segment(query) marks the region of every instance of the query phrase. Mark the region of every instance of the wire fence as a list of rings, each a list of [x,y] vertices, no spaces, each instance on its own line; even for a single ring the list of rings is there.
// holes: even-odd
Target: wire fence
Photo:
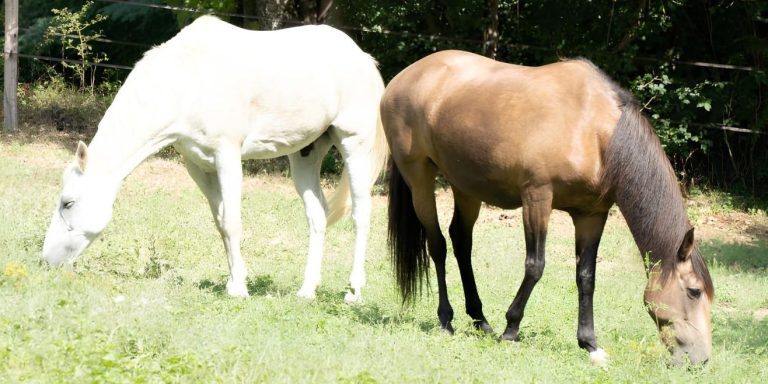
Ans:
[[[277,21],[282,24],[295,26],[308,24],[304,21],[279,18],[272,18],[261,16],[184,7],[161,4],[146,3],[128,0],[95,0],[104,3],[109,3],[177,12],[185,12],[198,15],[206,14],[221,17],[239,18],[245,20],[255,20],[273,23]],[[371,28],[325,23],[340,30],[395,36],[432,41],[443,41],[470,44],[476,44],[481,47],[488,42],[481,40],[412,32],[391,30],[381,27]],[[93,62],[39,55],[19,53],[19,57],[33,60],[57,63],[64,62],[82,64],[98,68],[106,68],[131,71],[134,66],[99,62]],[[681,60],[672,62],[673,64],[714,69],[754,72],[760,70],[753,67],[698,61],[688,61]],[[743,128],[717,124],[694,124],[700,127],[740,133],[765,134],[764,132]],[[101,43],[145,48],[149,49],[152,45],[116,40],[101,37],[92,40]],[[506,45],[510,47],[543,51],[555,51],[551,48],[506,42]],[[651,57],[637,57],[637,61],[656,62],[664,62],[669,60]],[[68,38],[77,38],[77,36],[64,35]]]
[[[260,16],[200,9],[160,4],[146,3],[128,0],[95,0],[104,3],[109,3],[171,11],[176,12],[186,12],[199,15],[205,14],[223,17],[232,17],[247,20],[254,20],[270,22],[278,21],[284,24],[297,26],[306,24],[306,22],[297,20],[272,18]],[[354,31],[366,33],[388,35],[433,41],[443,41],[474,44],[481,46],[487,44],[483,40],[428,34],[417,33],[408,31],[396,31],[380,27],[372,28],[334,24],[327,24],[335,28],[347,31]],[[671,62],[675,64],[698,67],[728,70],[749,71],[756,71],[755,67],[696,61],[677,60]],[[149,48],[150,45],[132,42],[128,42],[102,38],[98,38],[93,41],[104,43]],[[542,47],[524,44],[509,43],[505,44],[510,47],[546,51],[553,51],[552,48]],[[115,64],[93,63],[91,65],[111,68],[126,69],[131,70],[131,66]],[[663,62],[669,60],[651,57],[639,56],[636,60],[650,62]],[[25,54],[19,56],[48,61],[48,57]],[[77,36],[66,36],[72,38]]]

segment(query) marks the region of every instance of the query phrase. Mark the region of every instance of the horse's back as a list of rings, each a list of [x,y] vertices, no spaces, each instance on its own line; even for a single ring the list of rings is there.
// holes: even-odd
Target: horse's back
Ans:
[[[260,50],[264,49],[277,50],[284,55],[292,55],[313,54],[319,51],[338,53],[346,52],[351,55],[365,54],[354,42],[351,38],[344,33],[332,27],[325,25],[306,25],[268,31],[257,31],[245,29],[238,27],[211,16],[202,16],[184,28],[175,36],[152,51],[159,50],[165,50],[174,48],[195,51],[204,56],[211,52],[220,55],[236,57],[245,54],[254,49]]]
[[[338,122],[359,119],[360,113],[369,117],[375,127],[377,107],[384,86],[373,57],[362,51],[345,33],[328,26],[310,25],[271,31],[253,31],[236,27],[212,17],[201,17],[185,28],[172,39],[148,52],[129,77],[124,88],[134,88],[136,93],[141,92],[146,105],[162,105],[176,123],[177,135],[182,146],[202,147],[189,152],[206,152],[223,140],[243,143],[243,158],[270,158],[294,152],[314,141],[330,126]],[[375,130],[367,126],[359,129]]]
[[[611,82],[589,62],[579,60],[565,61],[539,67],[527,67],[501,63],[473,54],[457,51],[446,51],[431,55],[409,67],[392,80],[385,93],[382,103],[383,118],[394,156],[406,161],[425,156],[435,163],[454,186],[491,204],[507,207],[518,207],[523,189],[538,185],[550,185],[555,191],[555,205],[567,206],[582,202],[566,201],[565,196],[597,195],[601,166],[601,153],[607,145],[621,113],[615,90]]]

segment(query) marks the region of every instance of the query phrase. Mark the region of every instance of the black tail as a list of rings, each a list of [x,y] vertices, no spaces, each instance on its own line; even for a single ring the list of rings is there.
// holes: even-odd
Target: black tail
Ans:
[[[393,256],[393,265],[398,285],[404,302],[412,301],[417,293],[421,292],[422,285],[429,268],[429,259],[426,246],[426,231],[418,218],[414,209],[411,191],[399,171],[395,163],[391,159],[389,170],[389,183],[388,234],[390,251]]]

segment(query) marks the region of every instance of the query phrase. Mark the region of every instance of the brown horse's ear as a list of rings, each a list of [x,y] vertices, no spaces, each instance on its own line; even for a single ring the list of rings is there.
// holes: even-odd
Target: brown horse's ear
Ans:
[[[76,152],[76,158],[79,169],[82,174],[85,170],[87,162],[87,147],[85,143],[79,140],[78,145]]]
[[[678,253],[678,258],[681,263],[688,260],[693,249],[695,240],[694,235],[694,229],[692,226],[686,233],[679,248]]]

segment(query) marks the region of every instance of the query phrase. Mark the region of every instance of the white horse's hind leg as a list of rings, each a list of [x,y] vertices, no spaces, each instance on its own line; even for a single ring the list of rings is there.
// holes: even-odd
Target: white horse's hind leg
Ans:
[[[242,168],[239,151],[233,148],[219,151],[216,155],[216,173],[204,171],[194,164],[187,161],[186,166],[190,175],[197,184],[208,200],[217,227],[222,237],[227,254],[230,274],[227,284],[227,291],[230,296],[239,297],[248,297],[246,282],[247,271],[241,255],[240,246],[242,233],[241,212]]]
[[[316,295],[316,289],[321,279],[321,266],[323,254],[326,225],[326,201],[320,185],[320,169],[323,159],[332,144],[327,136],[322,136],[308,149],[289,155],[291,172],[296,190],[303,200],[309,229],[309,249],[303,283],[297,295],[304,298],[314,299]]]
[[[356,232],[353,264],[350,276],[350,290],[345,296],[345,301],[349,303],[356,303],[362,300],[362,288],[366,283],[366,278],[364,266],[370,225],[371,209],[371,194],[372,178],[370,150],[364,146],[360,146],[359,137],[353,136],[341,140],[341,150],[344,157],[346,167],[349,174],[352,199],[352,217]]]

